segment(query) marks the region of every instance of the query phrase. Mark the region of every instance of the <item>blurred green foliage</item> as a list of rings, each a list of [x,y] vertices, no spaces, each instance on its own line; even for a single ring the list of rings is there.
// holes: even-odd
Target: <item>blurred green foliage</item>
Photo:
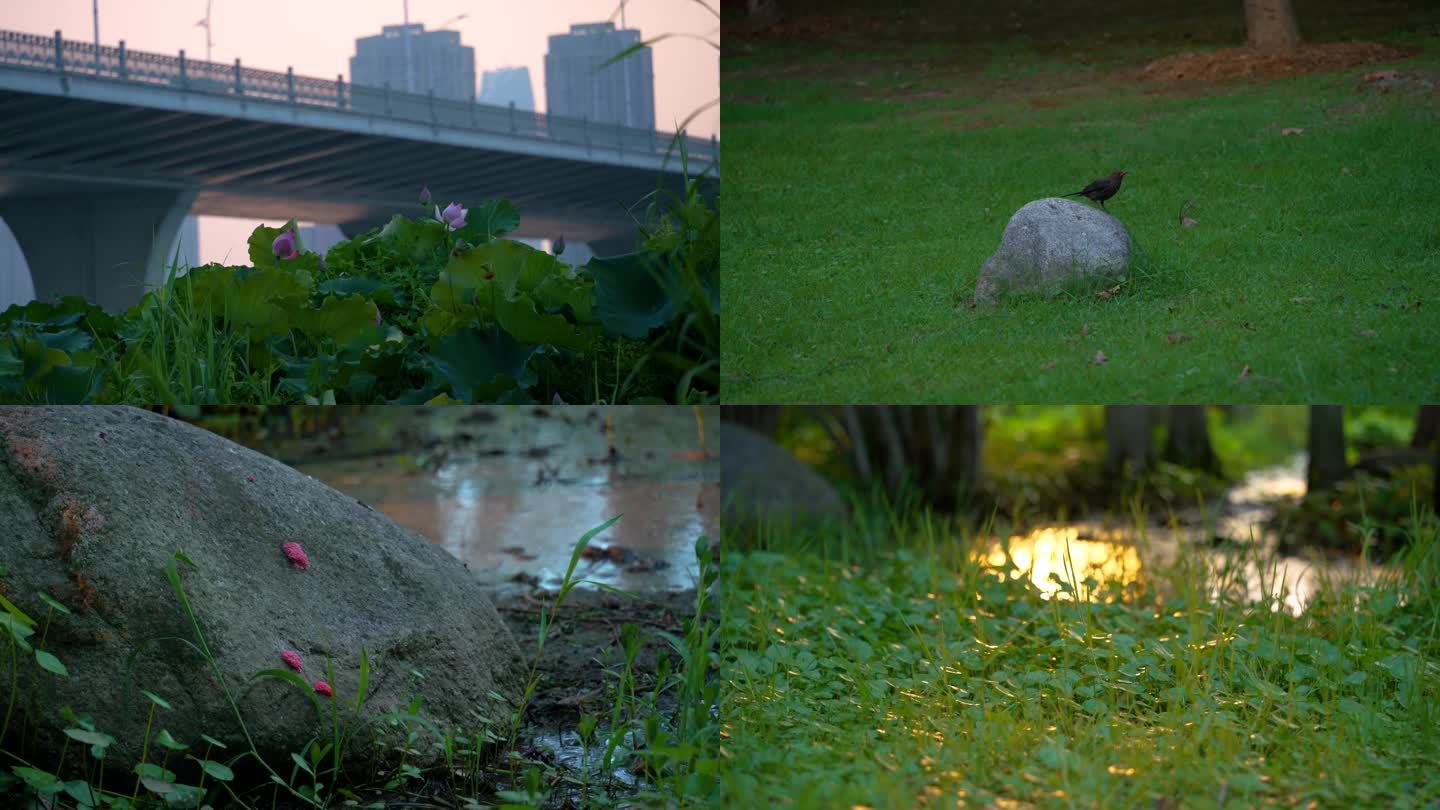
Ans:
[[[1144,504],[1160,514],[1196,505],[1199,500],[1212,498],[1250,471],[1288,463],[1306,450],[1309,414],[1307,406],[1238,405],[1209,407],[1207,415],[1211,441],[1223,469],[1218,476],[1157,460],[1140,480],[1120,481],[1103,469],[1106,449],[1103,405],[986,405],[981,410],[984,438],[982,454],[982,497],[974,509],[985,513],[993,506],[1008,514],[1024,512],[1052,517],[1075,516],[1094,511],[1126,509],[1136,495],[1142,495]],[[840,445],[803,407],[782,408],[779,430],[780,439],[795,455],[852,492],[867,491],[850,466],[850,448]],[[1351,406],[1345,410],[1348,455],[1353,461],[1360,452],[1378,447],[1407,445],[1415,425],[1415,406]],[[1167,433],[1163,418],[1153,427],[1152,446],[1158,460]]]

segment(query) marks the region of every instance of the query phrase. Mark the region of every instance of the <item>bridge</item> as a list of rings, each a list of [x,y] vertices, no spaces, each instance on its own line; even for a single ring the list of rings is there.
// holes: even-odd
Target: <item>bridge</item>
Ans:
[[[600,253],[629,250],[646,195],[661,187],[677,191],[684,182],[678,146],[683,143],[692,177],[708,166],[705,193],[718,189],[718,141],[611,125],[347,83],[342,75],[330,80],[211,62],[115,47],[0,30],[0,216],[12,230],[32,269],[37,298],[78,293],[112,311],[128,306],[164,279],[167,249],[187,213],[275,220],[293,218],[338,224],[349,236],[416,208],[418,189],[427,183],[437,201],[479,202],[504,196],[522,213],[521,236],[587,241]]]

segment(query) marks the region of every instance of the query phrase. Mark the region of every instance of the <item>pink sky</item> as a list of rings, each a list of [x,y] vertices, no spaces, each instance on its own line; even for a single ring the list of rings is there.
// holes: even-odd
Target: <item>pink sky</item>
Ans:
[[[211,0],[212,60],[223,63],[240,58],[247,67],[281,71],[292,65],[298,75],[322,77],[348,76],[356,38],[379,33],[383,25],[402,22],[403,0]],[[548,35],[567,32],[571,24],[608,20],[617,10],[618,0],[410,0],[410,20],[434,29],[462,13],[470,16],[444,27],[461,32],[462,43],[475,49],[477,84],[482,71],[507,66],[529,66],[537,108],[544,111],[544,59]],[[114,45],[123,38],[130,49],[173,53],[184,47],[189,58],[205,58],[205,29],[194,24],[205,16],[206,0],[100,0],[100,38],[103,45]],[[668,130],[698,107],[719,98],[719,51],[693,38],[674,37],[654,45],[657,126]],[[92,39],[92,0],[0,0],[0,28],[46,35],[60,28],[67,39]],[[638,28],[646,39],[665,33],[684,33],[719,42],[719,20],[694,0],[628,0],[625,9],[627,27]],[[204,217],[201,224],[202,261],[221,260],[226,252],[243,256],[244,238],[256,224]],[[689,125],[692,135],[719,135],[720,110],[712,106]],[[717,10],[719,0],[707,0]]]

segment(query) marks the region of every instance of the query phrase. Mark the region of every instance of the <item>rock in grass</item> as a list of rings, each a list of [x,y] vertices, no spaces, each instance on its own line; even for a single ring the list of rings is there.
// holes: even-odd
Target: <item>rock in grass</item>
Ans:
[[[203,752],[202,732],[227,742],[229,756],[245,750],[244,738],[215,676],[197,652],[178,639],[195,640],[165,566],[177,549],[195,563],[178,569],[204,638],[259,750],[284,773],[312,735],[328,742],[331,706],[347,715],[357,694],[362,647],[371,661],[365,719],[404,709],[420,694],[420,716],[439,726],[477,727],[480,715],[504,726],[520,693],[525,670],[518,647],[477,581],[446,551],[350,498],[270,458],[176,420],[132,407],[0,408],[0,592],[47,629],[44,648],[64,663],[68,678],[38,671],[32,660],[22,659],[21,685],[38,675],[37,702],[24,707],[24,720],[39,729],[38,748],[24,752],[33,762],[54,763],[69,724],[57,712],[63,705],[92,716],[97,730],[116,737],[106,761],[128,772],[138,760],[150,701],[139,690],[156,693],[174,708],[157,709],[153,727]],[[252,675],[261,670],[281,669],[283,651],[295,651],[304,661],[306,686]],[[416,725],[421,740],[410,760],[424,765],[437,758],[429,732]],[[282,549],[287,542],[301,543],[309,562],[302,571]],[[363,741],[383,724],[371,724],[351,750],[362,757],[372,752]],[[308,682],[320,678],[333,687],[333,698],[313,691]],[[53,612],[36,593],[48,594],[72,612]],[[0,658],[0,682],[10,683],[7,656]],[[126,658],[138,650],[129,676]],[[83,756],[72,742],[69,757]],[[326,715],[317,718],[313,697]]]
[[[1046,198],[1026,204],[1013,215],[1006,227],[999,247],[984,264],[977,280],[974,298],[976,304],[995,304],[1000,294],[1009,291],[1024,291],[1052,295],[1063,290],[1096,286],[1122,278],[1129,264],[1131,239],[1127,229],[1119,220],[1102,210],[1076,201],[1059,198]]]
[[[811,469],[763,434],[734,423],[721,422],[721,460],[722,520],[725,525],[743,526],[761,520],[784,522],[815,522],[846,517],[845,504],[832,485]]]

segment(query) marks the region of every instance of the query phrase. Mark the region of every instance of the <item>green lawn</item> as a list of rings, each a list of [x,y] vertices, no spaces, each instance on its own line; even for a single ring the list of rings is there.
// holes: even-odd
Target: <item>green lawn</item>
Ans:
[[[1196,11],[1198,39],[1182,40],[1182,23],[1158,33],[1136,22],[1104,43],[1064,46],[1054,30],[963,46],[919,33],[925,20],[901,15],[893,32],[778,44],[766,39],[727,43],[721,66],[731,210],[722,226],[729,317],[723,337],[722,398],[727,402],[1417,401],[1440,396],[1440,94],[1357,92],[1364,73],[1392,66],[1440,81],[1440,29],[1354,15],[1310,32],[1320,39],[1364,36],[1416,49],[1410,59],[1284,79],[1202,86],[1146,85],[1132,78],[1135,69],[1168,52],[1238,42],[1244,35]],[[992,308],[968,308],[976,277],[1014,211],[1031,200],[1077,190],[1092,179],[1122,168],[1130,173],[1108,208],[1127,225],[1141,254],[1119,295],[1105,300],[1087,292],[1051,300],[1011,298]],[[1227,9],[1220,21],[1239,24],[1239,10]],[[1181,209],[1198,224],[1181,226]]]
[[[725,783],[730,800],[754,807],[1240,808],[1260,806],[1430,808],[1440,799],[1440,592],[1440,548],[1433,519],[1415,529],[1416,543],[1403,573],[1381,587],[1355,587],[1312,605],[1300,616],[1229,598],[1211,599],[1197,553],[1127,584],[1088,583],[1102,601],[1045,599],[1029,578],[1007,579],[969,559],[965,540],[923,522],[901,532],[880,552],[853,537],[832,537],[828,546],[733,553],[727,559],[721,625]]]

